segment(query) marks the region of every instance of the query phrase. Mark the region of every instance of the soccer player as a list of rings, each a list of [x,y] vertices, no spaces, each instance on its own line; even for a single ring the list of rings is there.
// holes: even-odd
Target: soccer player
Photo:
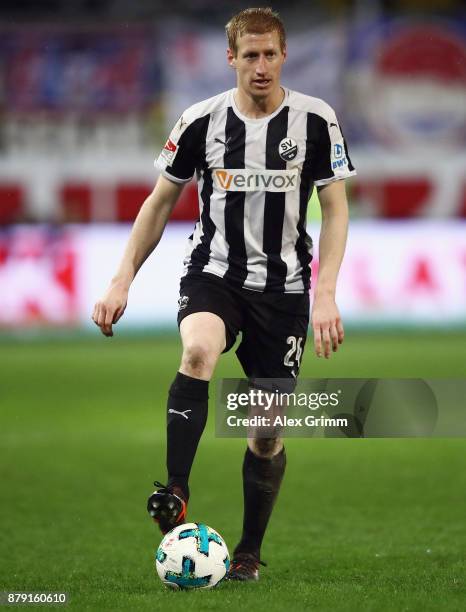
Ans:
[[[324,101],[287,89],[280,84],[281,69],[287,57],[284,24],[270,8],[250,8],[235,15],[226,26],[228,42],[227,61],[236,73],[237,87],[189,107],[178,120],[156,162],[161,174],[155,187],[142,206],[133,227],[121,264],[104,297],[95,306],[93,319],[107,337],[113,335],[112,328],[126,308],[129,287],[141,265],[156,246],[184,185],[196,174],[201,215],[188,241],[180,287],[178,322],[183,347],[180,365],[167,396],[167,484],[159,487],[148,499],[148,511],[164,533],[185,521],[189,495],[188,478],[207,417],[209,383],[221,353],[230,350],[241,331],[241,341],[236,354],[252,386],[256,379],[287,379],[293,382],[298,375],[309,322],[310,267],[312,242],[306,231],[306,208],[313,186],[317,186],[322,212],[319,272],[312,311],[315,353],[326,358],[343,342],[344,331],[335,299],[337,277],[345,248],[348,218],[344,179],[355,174],[335,112]],[[265,438],[248,438],[243,465],[244,518],[242,536],[234,551],[229,579],[257,580],[262,540],[282,481],[286,460],[283,442],[279,437]]]

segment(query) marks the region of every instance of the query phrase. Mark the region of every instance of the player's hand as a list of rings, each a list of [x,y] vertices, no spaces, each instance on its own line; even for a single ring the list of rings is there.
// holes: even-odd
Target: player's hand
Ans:
[[[112,325],[117,323],[123,314],[127,305],[128,293],[128,288],[118,283],[112,283],[102,299],[97,302],[94,308],[92,319],[100,329],[103,334],[108,337],[113,336]]]
[[[330,357],[331,351],[336,352],[339,344],[343,343],[344,337],[344,331],[338,308],[333,297],[327,296],[315,296],[313,305],[311,319],[314,335],[314,346],[316,355],[321,358],[323,354],[327,359]]]

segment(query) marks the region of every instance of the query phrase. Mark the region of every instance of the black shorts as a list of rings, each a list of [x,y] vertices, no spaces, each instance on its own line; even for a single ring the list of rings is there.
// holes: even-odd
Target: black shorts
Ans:
[[[248,378],[297,378],[307,335],[309,320],[309,293],[264,293],[233,286],[221,278],[209,273],[199,273],[185,276],[181,279],[178,318],[178,326],[186,316],[198,312],[210,312],[219,316],[224,322],[226,329],[226,346],[224,352],[228,352],[235,343],[238,333],[242,331],[242,338],[236,353],[245,373]]]

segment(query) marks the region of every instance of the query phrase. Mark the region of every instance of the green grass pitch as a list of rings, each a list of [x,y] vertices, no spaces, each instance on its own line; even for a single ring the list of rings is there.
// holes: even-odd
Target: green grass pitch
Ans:
[[[153,559],[160,537],[146,514],[145,503],[154,479],[165,479],[165,396],[179,360],[179,341],[176,337],[100,338],[69,341],[5,342],[0,346],[0,517],[1,529],[0,590],[29,591],[67,591],[71,610],[268,610],[356,610],[391,611],[466,610],[466,440],[365,440],[291,439],[287,441],[288,469],[262,552],[267,565],[258,584],[224,584],[209,592],[171,592],[163,588],[155,574]],[[343,348],[329,361],[316,360],[308,346],[303,363],[302,376],[369,377],[376,376],[465,377],[466,337],[465,333],[348,333]],[[212,414],[193,468],[189,519],[207,522],[222,533],[232,551],[240,533],[242,506],[240,473],[244,441],[214,438]],[[233,353],[221,358],[216,377],[242,375]]]

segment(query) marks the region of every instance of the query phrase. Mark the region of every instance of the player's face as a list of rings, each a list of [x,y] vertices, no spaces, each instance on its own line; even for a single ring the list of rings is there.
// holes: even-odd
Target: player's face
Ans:
[[[229,64],[237,70],[238,86],[253,97],[265,97],[276,91],[280,86],[280,76],[282,67],[286,57],[286,50],[281,50],[278,32],[275,31],[263,34],[246,34],[240,37],[237,42],[237,52],[236,56],[229,48],[228,56]]]

